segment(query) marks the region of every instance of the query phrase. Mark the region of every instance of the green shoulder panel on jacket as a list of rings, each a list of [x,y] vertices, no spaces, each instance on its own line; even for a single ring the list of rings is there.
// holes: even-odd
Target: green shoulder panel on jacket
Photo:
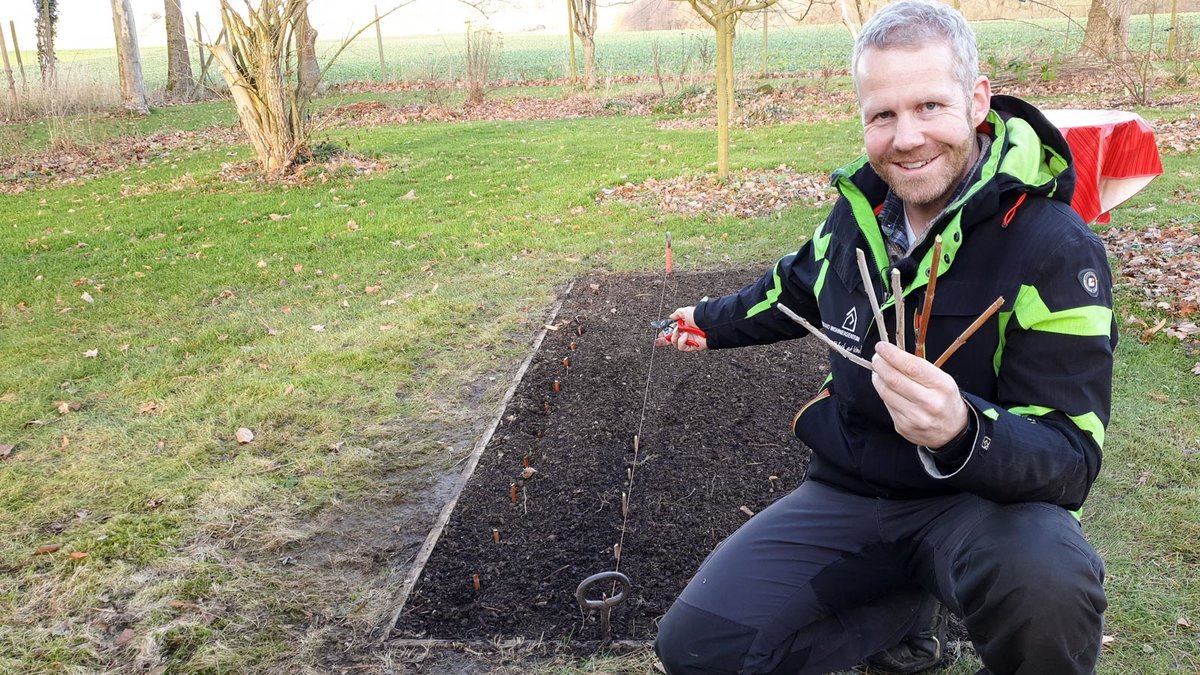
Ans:
[[[1021,327],[1030,330],[1085,337],[1110,336],[1113,313],[1110,308],[1098,305],[1088,305],[1053,311],[1048,308],[1036,287],[1028,285],[1022,285],[1014,305],[1013,314]]]

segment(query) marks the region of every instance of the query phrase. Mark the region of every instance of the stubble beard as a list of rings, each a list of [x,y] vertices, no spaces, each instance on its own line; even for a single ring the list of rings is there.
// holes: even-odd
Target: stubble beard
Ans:
[[[897,168],[896,164],[900,162],[913,161],[913,159],[889,153],[878,161],[871,162],[876,171],[905,204],[923,207],[934,205],[944,206],[963,177],[969,165],[975,144],[974,136],[972,134],[962,145],[941,145],[939,161],[941,165],[936,173],[927,176],[913,177],[903,176],[903,170]]]

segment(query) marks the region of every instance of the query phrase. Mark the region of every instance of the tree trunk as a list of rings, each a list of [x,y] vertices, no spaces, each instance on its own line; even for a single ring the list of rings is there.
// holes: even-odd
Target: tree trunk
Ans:
[[[306,8],[298,17],[295,28],[299,49],[299,68],[300,94],[304,101],[310,100],[320,87],[322,76],[321,69],[316,56],[316,49],[317,31],[312,27]]]
[[[167,37],[167,52],[168,68],[166,90],[169,94],[190,98],[194,87],[194,81],[185,29],[185,23],[180,0],[164,0],[164,14]]]
[[[584,61],[585,79],[585,86],[588,91],[595,89],[597,82],[595,52],[595,45],[593,37],[589,35],[581,38]]]
[[[1123,59],[1128,50],[1128,31],[1131,0],[1092,0],[1088,14],[1084,38],[1080,51],[1102,56]]]
[[[714,25],[716,36],[716,81],[715,85],[717,98],[717,134],[718,178],[723,179],[727,178],[729,173],[729,111],[730,107],[728,78],[729,74],[728,34],[729,30],[727,17],[718,17]]]
[[[567,0],[568,14],[568,30],[570,57],[570,79],[572,86],[578,83],[578,73],[575,46],[575,7],[574,9],[575,0]]]
[[[129,0],[112,0],[113,23],[116,40],[122,102],[129,112],[144,115],[149,113],[145,96],[143,76],[132,9]]]
[[[274,80],[268,84],[261,82],[250,83],[241,73],[236,60],[228,44],[223,43],[210,46],[216,65],[229,86],[242,127],[247,134],[254,149],[261,169],[266,173],[275,173],[290,166],[296,156],[296,143],[282,98],[282,93],[285,87],[278,64],[267,64],[261,72],[276,74]],[[260,97],[259,92],[277,91],[277,96]],[[247,54],[246,59],[253,59],[256,55]]]
[[[56,83],[56,71],[57,61],[54,48],[57,20],[57,13],[56,0],[34,0],[38,9],[38,14],[35,24],[38,59],[43,86],[47,88],[53,87]]]

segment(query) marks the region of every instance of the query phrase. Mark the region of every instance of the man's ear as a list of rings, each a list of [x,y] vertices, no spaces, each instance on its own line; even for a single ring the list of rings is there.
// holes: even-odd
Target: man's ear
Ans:
[[[990,82],[986,76],[980,76],[977,80],[972,91],[972,127],[978,127],[985,120],[990,108],[991,91],[990,90]]]

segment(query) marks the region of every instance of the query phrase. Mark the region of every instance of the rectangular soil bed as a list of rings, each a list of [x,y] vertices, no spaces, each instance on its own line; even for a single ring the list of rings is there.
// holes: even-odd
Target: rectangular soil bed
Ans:
[[[598,275],[576,281],[501,419],[400,616],[393,637],[486,640],[494,637],[591,641],[601,637],[595,612],[584,616],[574,596],[580,581],[594,573],[617,569],[633,581],[629,599],[611,612],[612,638],[620,640],[652,639],[656,623],[711,548],[749,517],[801,483],[809,452],[789,434],[791,417],[816,390],[828,371],[826,349],[814,339],[697,354],[653,347],[654,332],[648,322],[703,297],[731,292],[756,278],[763,269],[672,275],[655,275]]]

